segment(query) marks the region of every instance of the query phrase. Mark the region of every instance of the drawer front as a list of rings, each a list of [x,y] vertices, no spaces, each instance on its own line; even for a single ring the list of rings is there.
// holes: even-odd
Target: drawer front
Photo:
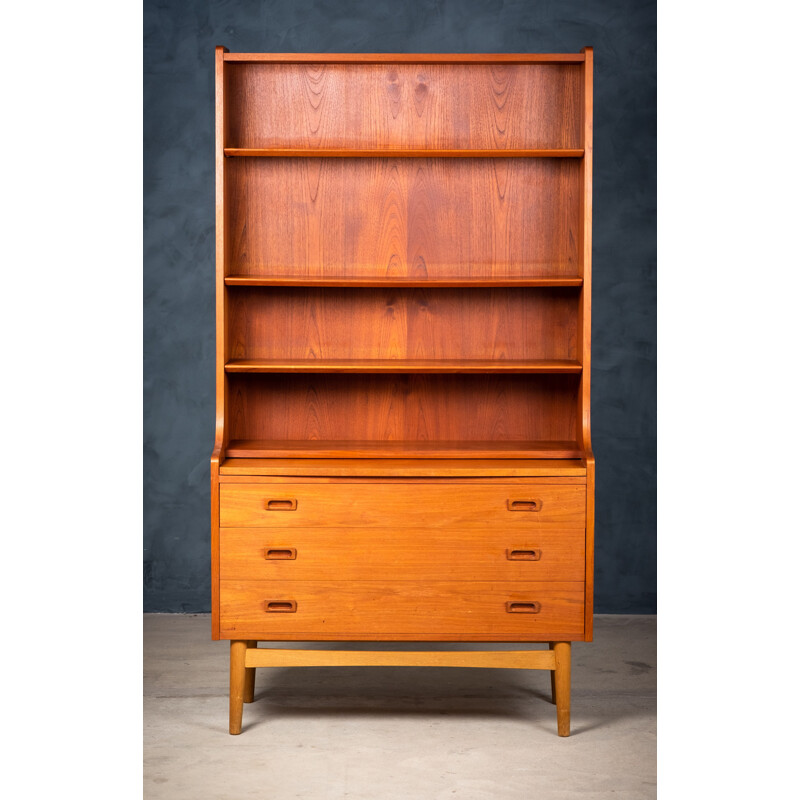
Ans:
[[[220,527],[272,527],[276,528],[333,527],[385,527],[426,528],[442,526],[455,526],[463,528],[493,526],[503,529],[533,529],[539,526],[585,527],[586,490],[584,485],[532,484],[392,484],[375,482],[347,484],[221,484],[220,489]]]
[[[524,641],[579,640],[584,636],[584,584],[579,582],[403,581],[391,582],[369,581],[243,581],[221,580],[220,613],[221,636],[232,639],[293,640],[323,639],[426,640]]]
[[[333,532],[310,528],[282,529],[225,528],[220,531],[220,577],[231,580],[327,580],[334,576],[339,580],[388,580],[583,581],[585,569],[584,555],[585,533],[579,528],[559,529],[549,525],[535,530],[456,529],[442,528],[431,530],[412,529],[340,528]]]

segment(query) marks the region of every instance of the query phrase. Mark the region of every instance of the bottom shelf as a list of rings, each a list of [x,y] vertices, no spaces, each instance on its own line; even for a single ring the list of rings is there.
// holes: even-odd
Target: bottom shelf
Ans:
[[[317,440],[231,440],[225,454],[229,458],[405,458],[460,459],[504,458],[511,459],[569,459],[580,458],[584,455],[576,442],[568,441],[339,441]]]

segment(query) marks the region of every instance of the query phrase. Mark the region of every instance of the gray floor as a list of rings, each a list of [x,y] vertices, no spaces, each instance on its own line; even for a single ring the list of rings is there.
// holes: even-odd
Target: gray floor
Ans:
[[[227,731],[228,643],[210,641],[210,618],[205,615],[147,615],[144,621],[145,800],[283,798],[377,800],[384,798],[431,800],[458,798],[469,800],[601,798],[644,800],[656,797],[656,618],[652,616],[597,616],[594,643],[573,645],[572,737],[557,738],[555,707],[549,703],[549,673],[541,671],[421,668],[321,668],[261,669],[257,671],[255,703],[245,705],[242,735],[230,736]],[[422,649],[422,645],[401,645],[407,649]]]

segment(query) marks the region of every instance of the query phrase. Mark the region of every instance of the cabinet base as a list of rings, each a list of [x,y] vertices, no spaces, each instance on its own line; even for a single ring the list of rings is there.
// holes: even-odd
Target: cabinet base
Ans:
[[[550,642],[548,650],[498,651],[446,651],[424,652],[393,651],[315,650],[305,650],[258,648],[255,640],[233,640],[231,644],[230,679],[230,734],[241,733],[243,703],[253,702],[255,673],[256,667],[363,666],[415,666],[532,669],[551,670],[552,701],[557,705],[558,736],[570,735],[571,642]]]

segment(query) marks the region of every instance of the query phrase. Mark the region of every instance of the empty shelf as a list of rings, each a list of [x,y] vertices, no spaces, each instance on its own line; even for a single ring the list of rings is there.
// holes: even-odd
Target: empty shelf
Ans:
[[[225,371],[229,373],[423,373],[544,373],[548,374],[565,373],[580,373],[582,368],[579,362],[570,360],[525,360],[447,359],[415,360],[411,359],[315,359],[279,360],[234,359],[225,364]]]

